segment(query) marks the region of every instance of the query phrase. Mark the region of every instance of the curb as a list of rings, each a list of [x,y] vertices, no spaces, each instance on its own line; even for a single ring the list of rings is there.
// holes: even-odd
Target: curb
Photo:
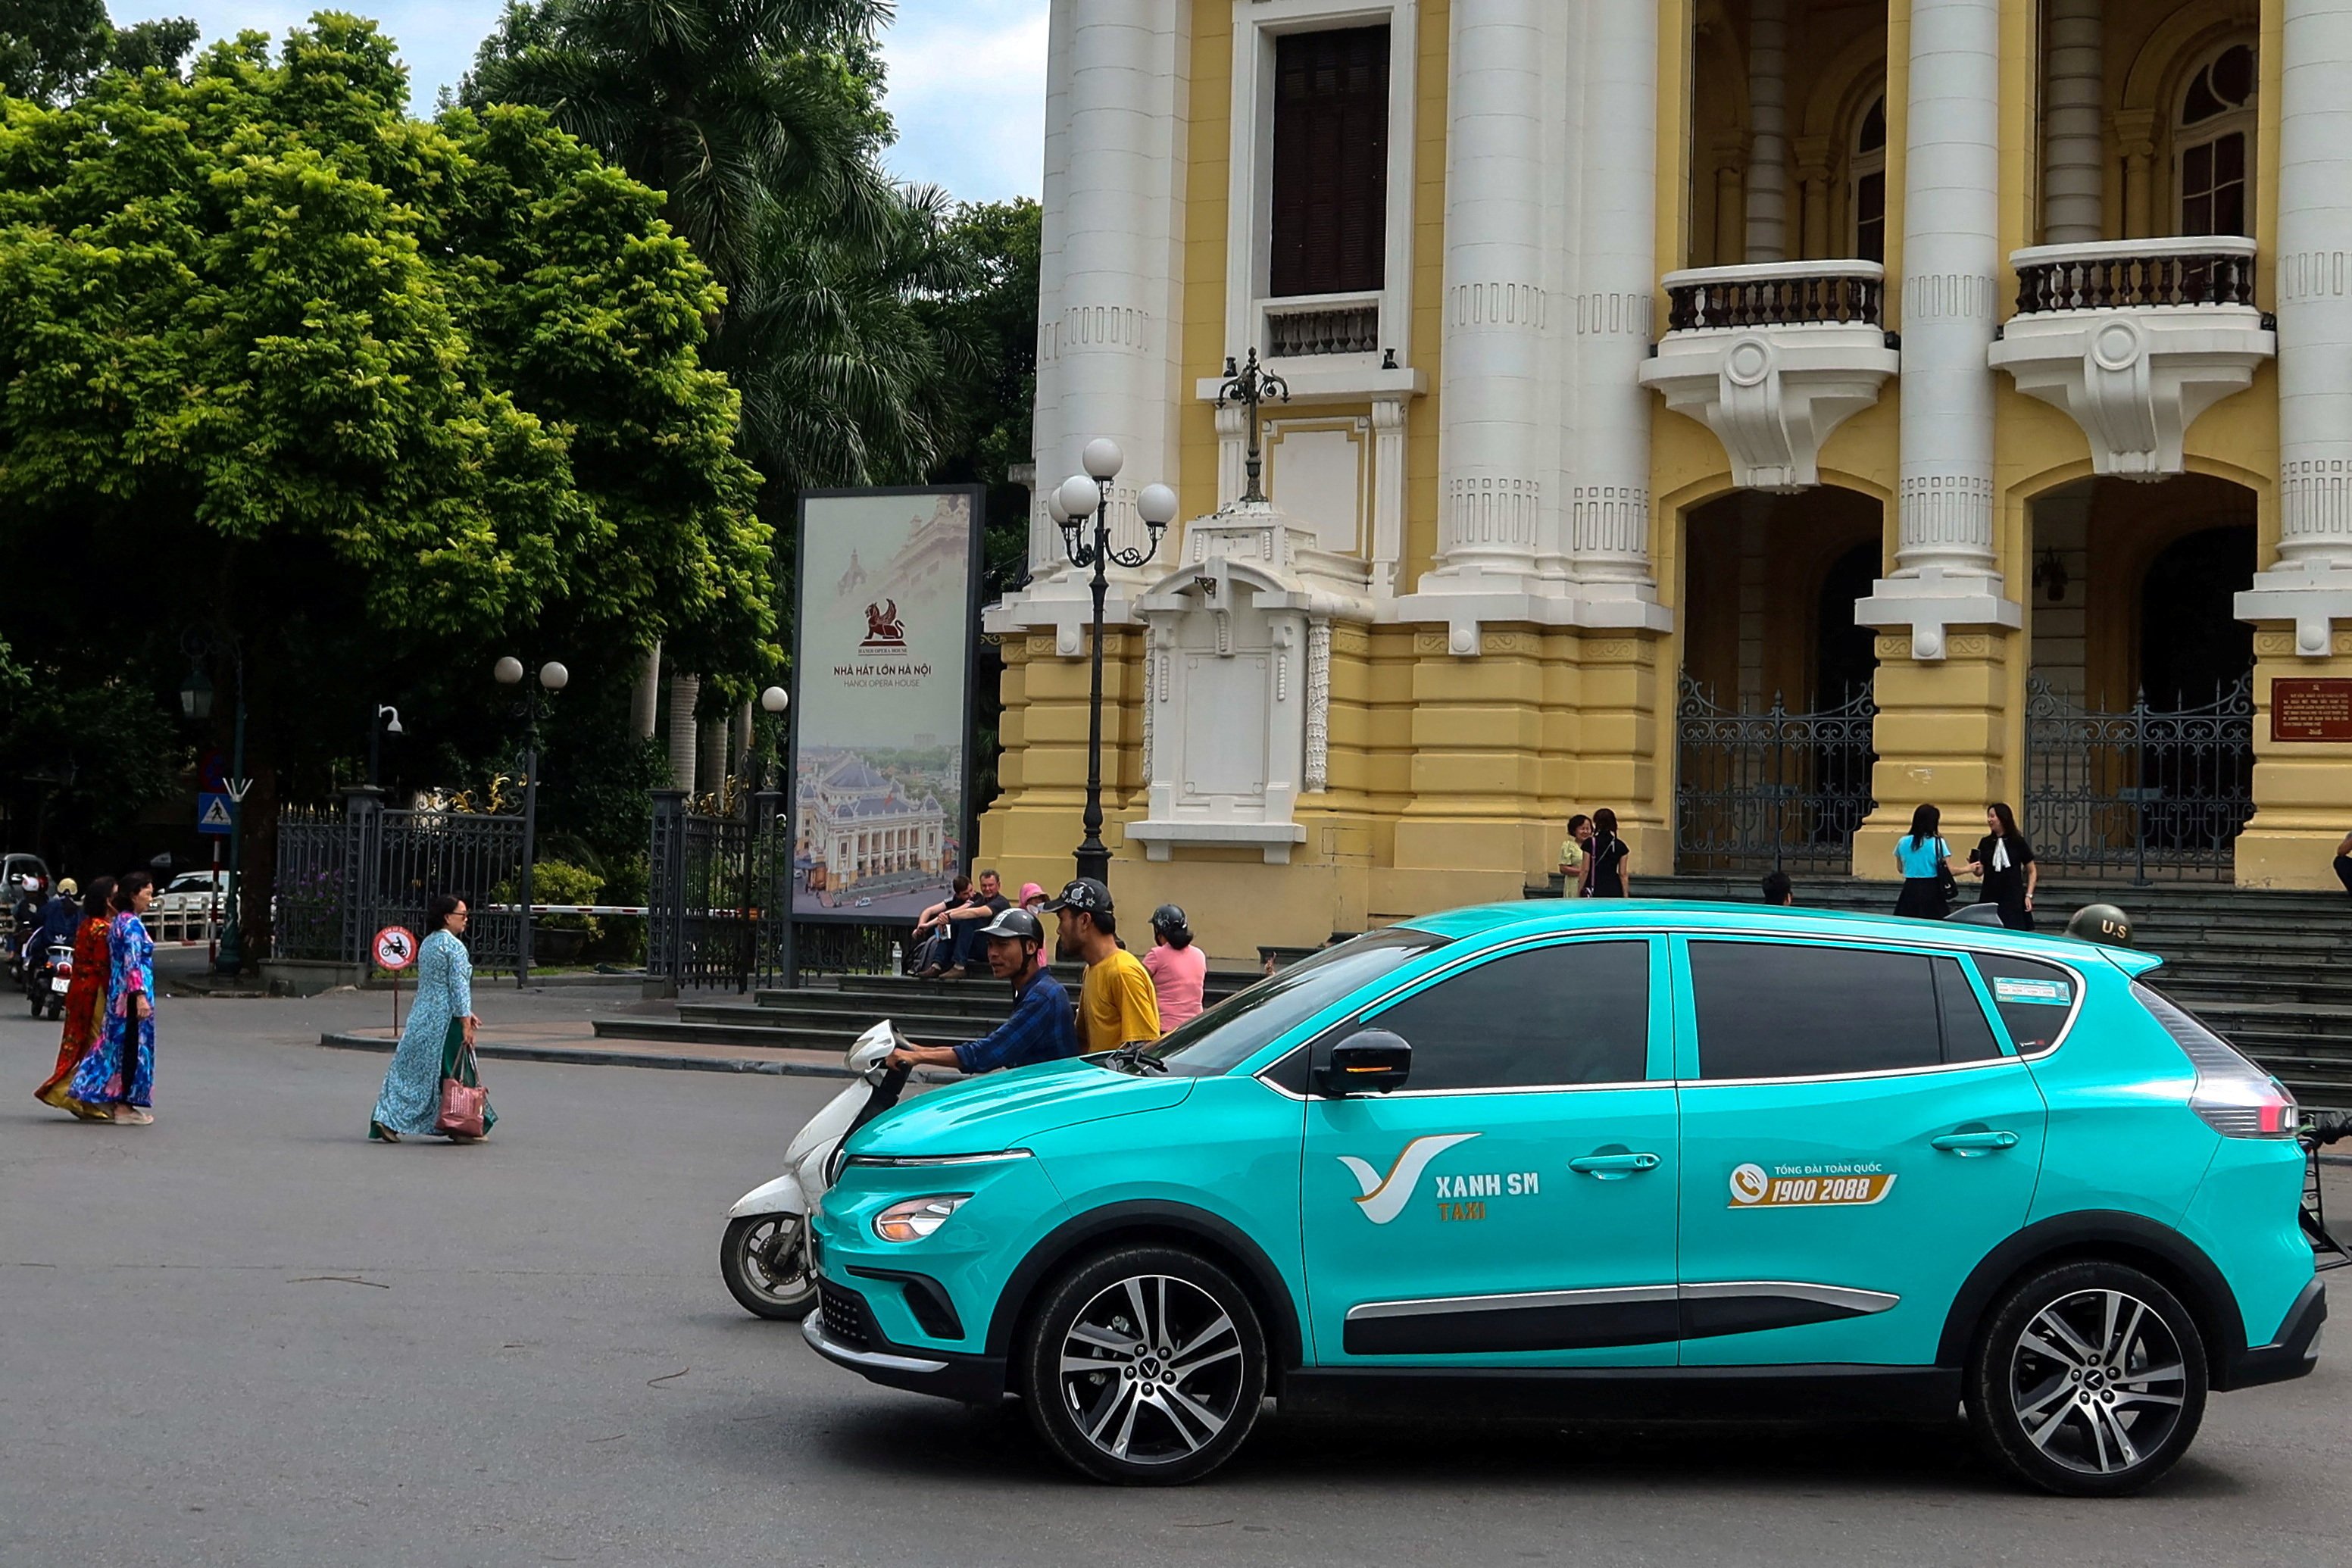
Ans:
[[[482,1044],[474,1050],[478,1058],[561,1065],[585,1065],[843,1079],[856,1077],[845,1065],[723,1058],[708,1058],[541,1047]],[[331,1032],[322,1033],[319,1044],[323,1047],[391,1054],[396,1044],[391,1040]],[[955,1081],[960,1075],[943,1074],[924,1068],[911,1075],[916,1081],[933,1084]]]

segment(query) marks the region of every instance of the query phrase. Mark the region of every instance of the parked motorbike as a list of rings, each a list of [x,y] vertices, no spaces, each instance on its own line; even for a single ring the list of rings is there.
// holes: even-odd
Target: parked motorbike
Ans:
[[[45,955],[28,964],[24,988],[31,1007],[31,1016],[37,1019],[45,1015],[51,1022],[59,1020],[72,977],[73,957],[71,949],[63,943],[50,943]]]
[[[795,1321],[804,1317],[817,1300],[816,1270],[809,1251],[808,1214],[837,1175],[842,1145],[857,1129],[898,1102],[906,1086],[909,1069],[887,1066],[890,1052],[906,1043],[887,1019],[861,1033],[845,1056],[854,1079],[796,1133],[785,1151],[786,1173],[740,1197],[730,1210],[721,1247],[721,1272],[730,1291],[745,1310],[767,1320]]]

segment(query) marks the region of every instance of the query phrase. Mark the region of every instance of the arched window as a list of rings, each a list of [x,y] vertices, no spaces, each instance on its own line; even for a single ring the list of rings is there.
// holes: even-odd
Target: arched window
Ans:
[[[2217,49],[2189,75],[2180,100],[2173,142],[2179,234],[2185,235],[2251,236],[2252,211],[2251,153],[2255,121],[2256,58],[2252,45],[2235,42]]]
[[[1885,254],[1886,198],[1886,120],[1885,97],[1878,96],[1860,120],[1850,156],[1850,183],[1848,210],[1852,216],[1853,257],[1883,264]]]

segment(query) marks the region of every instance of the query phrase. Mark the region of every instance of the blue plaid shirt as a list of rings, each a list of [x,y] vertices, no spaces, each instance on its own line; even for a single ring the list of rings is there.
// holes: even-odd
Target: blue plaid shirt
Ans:
[[[1014,1009],[1004,1024],[980,1039],[953,1047],[961,1070],[969,1075],[1079,1055],[1073,1007],[1064,988],[1048,970],[1040,969],[1034,980],[1020,994]]]

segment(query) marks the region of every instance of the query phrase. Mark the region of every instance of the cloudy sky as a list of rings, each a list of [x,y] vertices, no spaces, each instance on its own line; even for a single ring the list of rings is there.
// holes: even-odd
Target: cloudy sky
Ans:
[[[1047,0],[898,0],[898,18],[884,36],[889,79],[888,106],[900,132],[890,160],[894,173],[908,180],[940,184],[960,198],[986,201],[1039,193]],[[428,113],[438,85],[456,83],[502,8],[502,0],[337,0],[333,6],[375,16],[397,43],[411,71],[415,107]],[[250,27],[278,36],[322,5],[318,0],[111,0],[110,12],[119,24],[156,16],[191,16],[204,27],[207,42]]]

